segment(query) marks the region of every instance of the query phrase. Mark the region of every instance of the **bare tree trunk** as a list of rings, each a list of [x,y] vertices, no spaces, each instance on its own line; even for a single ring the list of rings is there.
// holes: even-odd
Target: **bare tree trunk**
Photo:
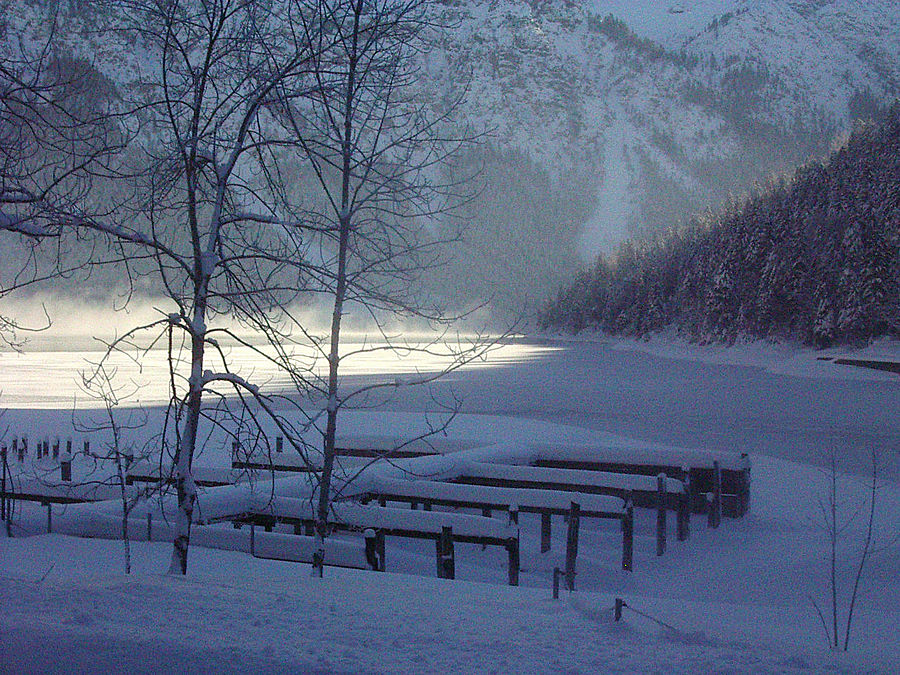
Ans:
[[[877,463],[878,455],[873,450],[872,455],[872,469],[870,491],[870,499],[866,537],[858,568],[854,580],[854,584],[848,609],[844,639],[843,650],[848,651],[849,640],[854,611],[857,599],[858,590],[868,556],[872,541],[876,505],[877,483],[878,467]]]
[[[197,496],[196,486],[192,473],[192,461],[194,454],[201,410],[203,386],[202,382],[204,350],[203,338],[195,333],[192,337],[192,363],[187,404],[187,413],[183,431],[178,439],[174,461],[176,489],[178,502],[172,555],[168,574],[186,574],[192,515]],[[203,305],[195,311],[195,327],[203,321]]]
[[[339,406],[338,397],[338,381],[340,358],[340,334],[343,309],[347,286],[347,260],[351,225],[350,202],[350,190],[354,104],[359,30],[359,18],[362,7],[362,0],[357,0],[354,6],[354,21],[352,33],[352,45],[349,57],[344,107],[344,123],[342,149],[341,211],[339,215],[339,233],[338,262],[330,339],[327,419],[323,445],[323,467],[319,490],[316,529],[317,544],[313,562],[313,574],[322,577],[324,568],[325,542],[335,450],[336,425]]]

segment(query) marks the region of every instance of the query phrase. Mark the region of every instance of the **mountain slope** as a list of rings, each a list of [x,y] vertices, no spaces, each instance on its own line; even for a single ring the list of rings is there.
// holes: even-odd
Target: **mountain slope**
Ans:
[[[826,164],[813,163],[801,169],[790,182],[779,182],[721,214],[680,230],[673,230],[653,243],[624,246],[613,262],[599,261],[591,273],[582,276],[544,310],[542,325],[579,330],[590,325],[615,333],[642,335],[673,326],[693,339],[734,341],[738,336],[785,337],[824,347],[836,343],[859,343],[884,335],[900,336],[900,103],[883,124],[862,126]]]

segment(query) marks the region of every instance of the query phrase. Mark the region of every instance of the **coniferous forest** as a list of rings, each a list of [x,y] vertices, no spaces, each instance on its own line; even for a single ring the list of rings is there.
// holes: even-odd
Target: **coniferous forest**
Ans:
[[[626,336],[641,336],[671,328],[692,341],[729,343],[741,337],[787,339],[821,347],[839,344],[860,344],[881,336],[900,336],[900,104],[896,103],[879,123],[860,124],[844,145],[823,162],[814,162],[799,169],[792,177],[775,180],[746,197],[653,238],[626,242],[614,257],[599,259],[545,306],[539,318],[542,327],[579,331],[590,328]]]

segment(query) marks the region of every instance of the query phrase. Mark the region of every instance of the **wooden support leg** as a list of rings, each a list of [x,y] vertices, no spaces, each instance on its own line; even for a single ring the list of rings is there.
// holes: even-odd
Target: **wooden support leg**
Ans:
[[[520,558],[519,540],[515,539],[510,541],[507,546],[508,558],[508,581],[510,586],[519,586],[519,580]]]
[[[566,561],[565,574],[566,586],[569,591],[575,591],[575,586],[576,564],[578,543],[580,512],[580,505],[575,502],[571,502],[569,511],[566,547]]]
[[[690,511],[689,494],[683,493],[678,496],[677,525],[677,537],[679,541],[684,541],[689,538],[690,525],[689,527],[690,517]]]
[[[718,528],[721,522],[722,491],[721,480],[721,471],[718,460],[713,462],[713,484],[712,497],[708,517],[708,525],[713,528]]]
[[[632,571],[633,567],[633,533],[634,529],[633,514],[633,504],[630,498],[628,498],[622,520],[623,544],[623,548],[622,569],[626,571]]]
[[[385,542],[385,535],[383,530],[378,530],[376,534],[376,552],[378,556],[379,564],[379,571],[386,571]]]
[[[541,513],[540,549],[541,553],[547,553],[551,548],[551,513]]]
[[[656,552],[657,556],[661,556],[666,552],[667,526],[667,487],[665,474],[660,473],[657,477],[657,529],[656,538],[657,548]]]
[[[436,554],[437,572],[438,578],[447,579],[455,579],[455,571],[454,548],[452,534],[452,528],[448,527],[443,527],[440,535],[436,542]]]
[[[377,535],[374,529],[366,529],[364,534],[365,538],[365,556],[370,569],[374,571],[379,571],[379,563],[377,553],[377,543],[376,541]]]

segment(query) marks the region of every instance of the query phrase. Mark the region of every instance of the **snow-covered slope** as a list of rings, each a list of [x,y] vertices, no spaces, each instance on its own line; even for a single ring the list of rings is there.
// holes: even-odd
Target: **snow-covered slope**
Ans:
[[[719,203],[729,191],[744,189],[754,180],[789,167],[829,148],[833,135],[848,127],[852,116],[900,94],[900,3],[884,0],[697,0],[691,3],[673,0],[465,0],[433,3],[432,12],[451,28],[435,39],[433,49],[425,56],[426,90],[440,90],[450,73],[471,72],[468,101],[460,112],[467,121],[494,131],[494,144],[525,150],[559,176],[570,167],[587,167],[598,175],[596,216],[580,226],[584,253],[611,250],[627,233],[667,225],[704,205]],[[138,72],[141,58],[97,31],[82,31],[78,20],[66,20],[71,46],[116,82],[128,81]],[[41,22],[32,5],[14,3],[6,33],[21,35],[41,32]]]

